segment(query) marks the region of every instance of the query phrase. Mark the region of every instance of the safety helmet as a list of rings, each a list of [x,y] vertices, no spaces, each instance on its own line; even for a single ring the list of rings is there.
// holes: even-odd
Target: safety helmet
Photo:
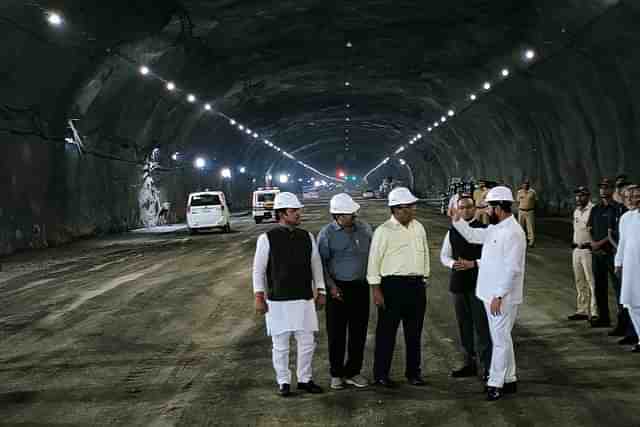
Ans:
[[[514,202],[513,195],[511,189],[505,186],[498,186],[489,190],[485,199],[486,203],[493,202],[502,202],[500,201]]]
[[[389,193],[388,198],[388,206],[406,205],[415,204],[418,200],[411,192],[408,188],[404,187],[396,187]]]
[[[332,197],[330,201],[330,214],[354,214],[360,209],[360,205],[355,202],[348,194],[344,193],[340,193]]]
[[[276,194],[274,202],[274,210],[290,208],[293,209],[298,209],[303,207],[296,195],[292,193],[288,192],[283,192]]]

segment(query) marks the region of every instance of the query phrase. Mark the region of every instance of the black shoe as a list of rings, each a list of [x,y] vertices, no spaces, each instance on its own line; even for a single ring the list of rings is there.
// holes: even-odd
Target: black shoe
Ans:
[[[585,314],[581,314],[578,313],[568,316],[568,320],[573,321],[577,321],[588,320],[589,318],[589,316]]]
[[[394,381],[387,377],[388,378],[383,378],[377,379],[374,381],[374,385],[388,388],[392,388],[396,387],[396,383]]]
[[[408,378],[408,383],[414,386],[424,386],[427,384],[421,376],[416,376],[418,377],[414,377]]]
[[[471,365],[467,365],[457,370],[453,370],[451,373],[451,377],[455,378],[459,378],[476,376],[477,374],[477,366],[472,364]]]
[[[278,388],[278,392],[281,397],[287,397],[291,395],[290,386],[289,384],[283,383],[285,384],[280,384]]]
[[[619,336],[624,337],[625,335],[625,328],[620,326],[620,324],[618,324],[615,328],[608,333],[608,336]]]
[[[501,388],[493,387],[487,387],[487,400],[490,401],[495,401],[503,397],[503,391]]]
[[[315,384],[311,379],[310,381],[305,383],[299,382],[297,384],[297,389],[302,390],[303,390],[309,393],[316,394],[323,393],[323,389],[319,386]]]
[[[620,345],[630,345],[638,343],[638,337],[636,336],[625,336],[625,337],[619,340],[618,343]]]
[[[604,321],[600,319],[599,319],[591,322],[591,327],[594,328],[603,328],[610,327],[610,322],[608,321]]]
[[[640,353],[640,344],[636,344],[632,347],[631,352],[636,353]]]
[[[509,394],[516,393],[517,391],[517,381],[513,381],[515,382],[505,383],[502,390],[503,392],[503,394]]]

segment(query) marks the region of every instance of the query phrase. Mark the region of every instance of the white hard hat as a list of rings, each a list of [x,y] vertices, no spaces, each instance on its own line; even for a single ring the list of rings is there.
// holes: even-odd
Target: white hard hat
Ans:
[[[514,202],[513,195],[511,189],[505,186],[498,186],[489,190],[485,199],[486,202],[496,202],[503,201]]]
[[[407,205],[416,203],[418,200],[410,191],[407,187],[396,187],[389,193],[388,198],[388,206]]]
[[[330,201],[330,214],[354,214],[360,209],[360,205],[355,202],[348,194],[344,193],[340,193],[332,197]]]
[[[293,209],[298,209],[303,207],[296,195],[292,193],[288,192],[282,192],[276,194],[274,202],[274,210],[290,208]]]

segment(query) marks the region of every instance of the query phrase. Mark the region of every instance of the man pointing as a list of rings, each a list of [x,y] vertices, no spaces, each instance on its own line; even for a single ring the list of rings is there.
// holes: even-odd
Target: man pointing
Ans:
[[[517,381],[515,357],[511,333],[517,316],[518,306],[522,303],[526,248],[527,244],[525,235],[512,213],[513,196],[510,188],[499,186],[490,190],[486,198],[490,223],[489,227],[485,229],[471,227],[457,215],[452,226],[470,243],[483,244],[479,267],[476,295],[485,304],[493,346],[487,391],[487,400],[493,401],[502,397],[504,393],[515,393]]]

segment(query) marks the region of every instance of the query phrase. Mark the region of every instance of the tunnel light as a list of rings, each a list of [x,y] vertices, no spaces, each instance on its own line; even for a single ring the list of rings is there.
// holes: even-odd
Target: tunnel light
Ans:
[[[236,122],[234,119],[230,119],[229,123],[231,123],[229,124],[233,126],[237,123]]]
[[[239,168],[239,172],[242,174],[246,173],[246,167],[242,166]]]
[[[252,136],[257,139],[259,136],[257,133],[253,133],[253,135]]]
[[[228,168],[223,168],[221,171],[221,176],[226,179],[232,178],[231,177],[231,170]]]
[[[428,127],[427,131],[428,129],[428,132],[432,132],[433,128],[432,127]]]
[[[483,86],[484,89],[486,90],[490,90],[491,88],[491,83],[489,82],[485,82]]]
[[[501,75],[504,77],[508,77],[510,73],[510,71],[506,68],[505,68],[501,70]]]
[[[206,162],[204,158],[200,157],[197,157],[194,162],[194,166],[199,169],[203,169],[206,165]]]
[[[190,93],[187,97],[188,102],[192,103],[196,102],[196,98],[195,95],[191,94]]]
[[[536,55],[534,50],[530,49],[527,49],[525,53],[525,59],[530,60],[534,59]]]
[[[247,128],[246,128],[245,132],[247,133],[245,134],[251,135],[252,133],[251,129]]]
[[[207,103],[206,105],[205,103],[204,109],[208,111],[212,110],[211,109],[211,105]]]
[[[350,118],[348,117],[347,116],[345,120],[348,122],[350,121]]]
[[[439,122],[435,122],[434,125],[435,127],[439,127]]]
[[[174,91],[176,87],[174,83],[172,82],[168,82],[166,85],[167,90],[172,91]]]
[[[348,48],[352,48],[353,46],[351,42],[349,40],[346,44],[347,49]]]
[[[321,186],[321,182],[319,181],[314,181],[314,187],[316,187],[316,188]]]
[[[347,81],[343,84],[348,87],[352,84],[348,81]]]
[[[351,104],[346,104],[346,108],[350,108],[351,106]]]
[[[288,175],[282,174],[279,177],[279,182],[283,184],[288,183],[289,179]]]
[[[415,140],[411,140],[410,142],[409,140],[409,144],[412,145],[415,143]]]
[[[54,26],[58,26],[62,25],[63,21],[61,15],[55,12],[49,12],[47,15],[47,20],[50,24]]]
[[[419,139],[423,138],[423,136],[420,132],[417,136],[418,140]]]
[[[477,98],[478,97],[474,94],[471,94],[469,97],[471,101],[475,101]]]
[[[271,174],[268,174],[265,176],[266,180],[271,181],[273,177],[272,176]]]
[[[453,110],[450,110],[447,112],[448,116],[453,117],[455,113]]]
[[[447,121],[447,118],[444,116],[442,116],[440,120],[442,121],[440,122],[444,122],[443,123]]]
[[[298,182],[302,183],[303,181],[303,179],[302,178],[298,178]]]
[[[176,153],[172,154],[171,158],[175,161],[177,161],[179,157],[180,153],[178,152],[174,152]]]
[[[238,129],[242,131],[243,129],[244,131],[244,126],[240,124],[239,126],[238,124]]]
[[[150,73],[150,69],[146,66],[142,66],[139,68],[139,72],[143,75],[148,75]]]
[[[403,159],[399,159],[399,163],[404,166],[405,164],[406,166],[406,161]]]

